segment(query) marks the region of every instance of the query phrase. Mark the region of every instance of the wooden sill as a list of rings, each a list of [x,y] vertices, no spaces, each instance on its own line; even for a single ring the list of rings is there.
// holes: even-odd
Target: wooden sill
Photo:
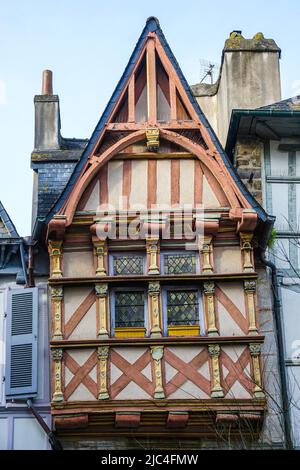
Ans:
[[[198,325],[178,325],[174,326],[169,326],[168,329],[168,336],[195,336],[200,334],[200,329]]]
[[[120,328],[115,328],[114,332],[114,336],[117,338],[138,338],[145,337],[146,332],[146,328],[144,327],[124,327]]]

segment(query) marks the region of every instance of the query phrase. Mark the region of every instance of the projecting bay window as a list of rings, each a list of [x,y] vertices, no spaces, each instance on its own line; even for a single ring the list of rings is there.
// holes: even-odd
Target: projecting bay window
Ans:
[[[114,254],[110,255],[110,274],[116,276],[141,275],[145,274],[145,255],[141,253],[126,253],[118,254]]]
[[[184,251],[182,252],[162,252],[161,257],[162,273],[165,275],[173,275],[194,274],[199,273],[199,258],[195,252]]]
[[[111,313],[112,325],[111,325],[114,336],[119,337],[144,337],[147,332],[147,308],[146,295],[144,290],[131,288],[125,289],[120,288],[113,291],[111,295]]]
[[[202,307],[202,296],[198,288],[172,287],[163,289],[163,303],[164,331],[167,336],[184,336],[204,334],[204,325]]]

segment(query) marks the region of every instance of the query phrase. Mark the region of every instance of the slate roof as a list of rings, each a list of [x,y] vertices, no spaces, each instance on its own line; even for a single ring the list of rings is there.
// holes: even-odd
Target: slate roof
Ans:
[[[260,107],[262,108],[256,108],[259,109],[263,110],[282,111],[300,111],[300,95],[296,95],[298,96],[292,97],[275,103],[269,104],[271,105]]]
[[[0,239],[7,238],[19,238],[18,232],[17,231],[8,214],[0,200]]]
[[[159,22],[156,17],[150,17],[147,21],[123,74],[120,79],[113,94],[106,107],[83,153],[81,158],[76,165],[72,174],[66,186],[57,202],[47,215],[45,222],[48,223],[51,219],[60,209],[68,197],[79,176],[81,171],[85,164],[92,149],[107,121],[134,67],[147,38],[148,33],[155,32],[158,37],[184,88],[188,98],[192,105],[200,120],[207,129],[210,136],[221,156],[233,179],[247,200],[258,214],[259,218],[263,221],[268,220],[268,216],[264,210],[251,195],[240,179],[220,143],[213,130],[209,124],[189,86],[171,49],[160,27]]]

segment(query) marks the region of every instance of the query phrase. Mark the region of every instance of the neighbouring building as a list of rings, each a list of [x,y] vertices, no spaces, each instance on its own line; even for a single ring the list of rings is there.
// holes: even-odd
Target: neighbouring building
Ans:
[[[49,370],[49,342],[47,299],[47,284],[37,284],[37,287],[28,288],[28,240],[21,238],[18,234],[8,214],[0,201],[0,450],[49,449],[47,434],[38,422],[37,417],[41,419],[50,430],[51,426],[50,405]]]
[[[282,344],[282,363],[281,367],[287,383],[287,395],[285,399],[284,411],[290,415],[288,425],[290,429],[292,442],[295,448],[300,449],[300,327],[298,307],[300,287],[299,215],[300,209],[300,96],[292,98],[255,109],[241,109],[233,110],[231,118],[226,148],[228,155],[232,155],[238,172],[256,198],[261,202],[268,212],[276,216],[275,228],[276,234],[275,244],[270,251],[270,259],[276,266],[274,286],[277,297],[274,307],[277,311],[280,322],[279,329],[279,340]]]
[[[268,271],[262,260],[274,221],[254,198],[238,176],[217,138],[224,144],[232,107],[264,106],[280,98],[279,50],[275,43],[257,34],[253,40],[241,40],[236,33],[226,42],[220,79],[205,95],[200,85],[189,87],[156,19],[151,17],[147,21],[127,66],[90,139],[64,139],[60,133],[59,99],[53,94],[51,71],[45,71],[42,94],[35,97],[35,147],[31,157],[35,177],[33,204],[33,240],[35,244],[34,274],[41,284],[48,283],[51,326],[51,408],[53,429],[65,448],[165,448],[234,447],[283,447],[285,442],[281,408],[281,386]]]

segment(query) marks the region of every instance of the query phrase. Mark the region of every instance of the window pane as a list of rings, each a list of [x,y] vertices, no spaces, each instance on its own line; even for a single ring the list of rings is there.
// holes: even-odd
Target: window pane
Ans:
[[[165,274],[175,274],[196,273],[196,256],[193,254],[171,254],[169,255],[164,255],[164,270]]]
[[[275,228],[278,230],[289,230],[289,224],[288,220],[289,216],[288,205],[288,184],[278,183],[272,183],[272,215],[276,215]]]
[[[131,255],[127,256],[125,255],[123,256],[119,256],[113,257],[113,269],[114,275],[118,275],[143,274],[144,271],[143,266],[143,256],[139,255]]]
[[[167,303],[168,325],[192,325],[199,324],[198,303],[198,296],[196,290],[178,290],[174,291],[167,291]]]
[[[125,292],[115,292],[115,327],[144,327],[144,292],[130,291]]]

